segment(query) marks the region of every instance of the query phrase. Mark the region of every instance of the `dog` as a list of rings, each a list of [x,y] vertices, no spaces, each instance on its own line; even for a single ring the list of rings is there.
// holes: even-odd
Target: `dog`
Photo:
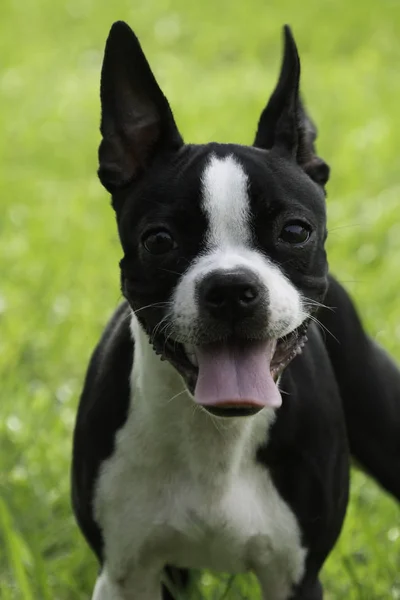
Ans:
[[[348,500],[350,454],[392,494],[400,498],[400,373],[390,358],[365,334],[349,295],[329,273],[325,245],[327,235],[325,190],[330,168],[315,150],[316,129],[299,96],[300,61],[290,27],[284,27],[284,54],[278,83],[260,118],[253,146],[222,144],[185,145],[166,98],[159,87],[137,39],[127,23],[114,23],[107,40],[101,78],[101,143],[99,149],[99,179],[112,198],[123,255],[120,265],[122,293],[125,299],[108,324],[90,362],[80,402],[74,434],[71,499],[79,526],[102,566],[93,593],[93,600],[159,600],[185,596],[194,569],[232,573],[255,572],[264,600],[320,600],[324,594],[318,575],[341,531]],[[324,336],[316,321],[331,333]]]

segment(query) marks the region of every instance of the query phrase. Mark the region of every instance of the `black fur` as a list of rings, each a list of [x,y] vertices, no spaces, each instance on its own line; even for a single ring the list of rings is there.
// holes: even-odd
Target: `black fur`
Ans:
[[[278,85],[262,114],[253,148],[229,144],[184,145],[167,101],[157,84],[136,38],[125,24],[114,24],[107,44],[101,83],[102,114],[99,176],[104,186],[111,192],[124,256],[121,262],[121,288],[127,300],[116,312],[105,331],[91,359],[80,404],[74,436],[72,480],[74,510],[83,533],[99,559],[103,561],[103,538],[93,512],[94,489],[102,462],[113,453],[115,436],[126,420],[130,399],[130,375],[134,358],[129,319],[130,304],[147,332],[152,332],[165,315],[165,306],[183,273],[202,250],[207,223],[200,206],[201,175],[211,154],[222,157],[233,155],[244,166],[248,176],[254,245],[283,270],[295,287],[312,302],[323,302],[334,310],[320,309],[318,317],[330,333],[323,337],[314,324],[308,327],[309,340],[302,354],[292,361],[282,375],[283,404],[272,427],[268,444],[259,448],[256,459],[269,468],[276,487],[296,516],[308,551],[305,575],[290,600],[320,600],[323,592],[317,576],[340,532],[348,500],[349,452],[390,492],[400,499],[400,373],[390,359],[364,332],[350,298],[338,282],[329,275],[324,245],[327,236],[324,187],[329,177],[329,166],[315,154],[316,131],[299,98],[300,62],[290,29],[285,28],[285,53]],[[171,233],[176,245],[167,255],[153,257],[143,249],[142,238],[154,228],[162,228]],[[294,218],[308,223],[311,233],[309,242],[299,249],[281,243],[279,236],[283,225]],[[187,580],[187,573],[171,570],[183,585]],[[257,324],[246,324],[248,332]]]

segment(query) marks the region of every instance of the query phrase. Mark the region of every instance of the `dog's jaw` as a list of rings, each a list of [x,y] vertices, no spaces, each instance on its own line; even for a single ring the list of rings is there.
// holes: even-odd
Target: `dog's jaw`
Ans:
[[[182,402],[191,410],[200,409],[200,413],[206,413],[223,418],[253,416],[261,410],[270,414],[270,419],[275,411],[273,406],[257,406],[253,404],[239,403],[218,407],[206,402],[204,406],[195,401],[195,392],[198,374],[198,368],[188,357],[188,351],[183,344],[171,344],[170,352],[167,358],[165,343],[160,340],[158,344],[154,345],[132,310],[130,328],[135,347],[135,359],[132,371],[131,380],[132,390],[140,390],[140,397],[146,398],[144,410],[167,412],[177,403],[182,406]],[[278,390],[281,373],[296,355],[300,353],[306,339],[305,335],[298,337],[297,332],[292,339],[303,340],[294,344],[294,349],[289,352],[288,348],[293,346],[282,346],[282,352],[277,346],[275,353],[280,366],[279,370],[275,370],[273,377]]]
[[[152,341],[153,350],[162,362],[168,362],[181,376],[192,399],[197,397],[199,401],[199,395],[203,395],[203,401],[199,403],[210,412],[219,416],[248,416],[254,414],[266,406],[277,408],[281,405],[281,398],[278,389],[278,382],[284,370],[296,356],[300,354],[307,340],[306,332],[308,327],[308,321],[285,338],[277,340],[271,340],[263,343],[258,340],[249,341],[245,340],[239,344],[222,342],[203,348],[168,340],[161,336]],[[219,346],[227,347],[228,353],[235,352],[234,348],[236,345],[238,354],[245,354],[247,347],[265,345],[265,356],[260,358],[265,361],[266,368],[270,369],[271,379],[276,389],[269,390],[270,395],[265,401],[257,402],[253,396],[238,402],[232,399],[233,395],[220,399],[221,408],[230,410],[220,410],[216,407],[211,394],[207,396],[198,384],[199,380],[199,356],[203,355],[203,362],[206,362],[208,369],[217,371],[217,386],[219,379],[223,378],[225,374],[218,376],[218,369],[221,368]],[[267,384],[260,394],[263,398],[268,393]],[[242,381],[249,377],[248,373],[243,373]],[[271,346],[271,355],[268,357],[268,346]],[[251,371],[251,364],[248,369]]]

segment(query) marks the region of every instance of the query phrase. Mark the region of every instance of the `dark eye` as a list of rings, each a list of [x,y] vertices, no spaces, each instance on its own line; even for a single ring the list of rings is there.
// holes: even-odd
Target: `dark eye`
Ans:
[[[160,230],[156,231],[153,231],[144,235],[142,239],[142,243],[146,250],[150,253],[154,255],[160,255],[165,254],[176,248],[176,243],[169,232],[165,230]]]
[[[293,221],[287,223],[283,228],[280,234],[279,239],[284,242],[288,244],[295,245],[299,245],[303,244],[307,242],[311,234],[311,230],[308,224],[298,221]]]

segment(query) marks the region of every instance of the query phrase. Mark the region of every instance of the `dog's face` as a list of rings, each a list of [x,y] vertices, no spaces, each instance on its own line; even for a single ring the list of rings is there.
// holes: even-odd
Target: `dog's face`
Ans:
[[[325,294],[327,267],[325,250],[326,226],[324,187],[329,171],[325,163],[315,155],[314,142],[316,131],[298,99],[299,63],[296,48],[289,29],[285,28],[285,53],[279,83],[261,117],[254,145],[250,147],[228,144],[185,145],[176,127],[168,104],[152,74],[135,36],[125,23],[113,25],[107,44],[102,75],[102,142],[100,148],[100,179],[112,194],[124,256],[121,262],[122,290],[156,350],[179,371],[197,402],[216,414],[250,414],[265,406],[278,407],[281,400],[275,381],[302,347],[310,316]]]

